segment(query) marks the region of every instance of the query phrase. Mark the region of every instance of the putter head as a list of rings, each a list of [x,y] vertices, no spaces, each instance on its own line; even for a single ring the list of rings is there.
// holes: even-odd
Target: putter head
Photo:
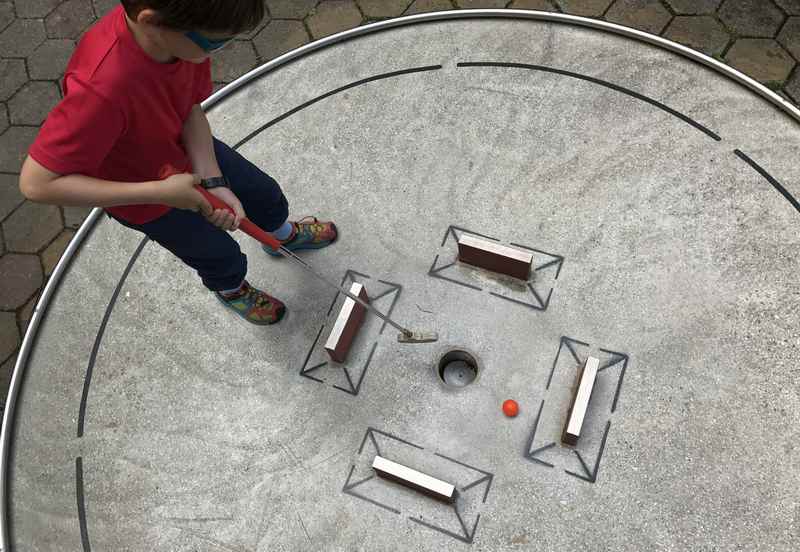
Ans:
[[[398,342],[403,343],[425,343],[436,342],[439,338],[437,333],[433,332],[420,332],[412,331],[407,334],[402,332],[398,334]]]

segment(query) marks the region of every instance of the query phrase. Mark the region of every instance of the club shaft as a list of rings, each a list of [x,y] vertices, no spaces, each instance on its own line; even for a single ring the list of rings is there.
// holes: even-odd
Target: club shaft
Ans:
[[[288,250],[281,246],[277,251],[286,258],[290,259],[301,266],[317,278],[338,292],[342,293],[359,304],[364,307],[384,321],[392,326],[407,336],[411,336],[412,332],[397,323],[381,312],[369,303],[365,301],[315,271],[311,266]]]

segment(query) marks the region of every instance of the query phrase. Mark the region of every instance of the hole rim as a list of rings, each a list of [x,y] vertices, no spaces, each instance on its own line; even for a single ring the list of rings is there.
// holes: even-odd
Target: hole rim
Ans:
[[[481,378],[482,366],[476,354],[468,349],[463,347],[449,347],[439,354],[439,360],[434,364],[433,369],[435,376],[441,387],[449,391],[456,392],[462,391],[471,387]],[[457,361],[461,361],[466,363],[474,371],[475,375],[470,381],[463,385],[454,385],[446,382],[444,378],[444,370],[446,366]]]

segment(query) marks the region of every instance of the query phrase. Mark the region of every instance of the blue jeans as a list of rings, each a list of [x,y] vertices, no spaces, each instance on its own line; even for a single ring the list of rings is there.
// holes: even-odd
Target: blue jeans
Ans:
[[[247,273],[247,258],[241,251],[237,242],[225,231],[208,222],[200,213],[181,209],[173,209],[161,217],[143,224],[135,224],[114,218],[127,227],[140,231],[178,257],[186,264],[196,270],[205,286],[212,291],[228,290],[239,286]],[[288,219],[288,203],[279,185],[275,180],[225,144],[215,138],[214,143],[215,154],[222,173],[228,179],[232,191],[239,199],[249,219],[264,230],[270,232],[276,230]]]

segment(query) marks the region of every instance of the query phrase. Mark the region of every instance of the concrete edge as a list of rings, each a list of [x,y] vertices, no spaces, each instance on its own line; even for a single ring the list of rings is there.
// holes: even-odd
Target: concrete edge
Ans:
[[[254,69],[235,80],[213,94],[203,102],[203,107],[207,111],[213,108],[226,97],[246,84],[289,62],[328,46],[361,36],[402,26],[445,20],[466,19],[495,18],[537,20],[575,25],[609,32],[661,47],[707,66],[719,72],[745,86],[783,110],[800,123],[800,109],[773,91],[741,72],[705,54],[662,37],[632,28],[605,21],[559,13],[522,10],[498,9],[474,9],[472,10],[455,10],[420,14],[381,21],[341,32],[312,42],[282,55],[261,66]]]
[[[78,249],[89,235],[103,212],[101,208],[94,208],[71,240],[48,280],[35,307],[20,348],[11,379],[2,422],[2,434],[0,438],[0,516],[0,551],[10,551],[8,540],[8,527],[6,521],[8,513],[8,490],[7,486],[8,456],[10,445],[10,434],[12,430],[15,411],[15,405],[30,352],[38,334],[38,330],[52,296],[58,288],[61,281]]]
[[[566,14],[523,10],[495,9],[475,9],[425,13],[377,22],[341,32],[315,41],[280,56],[238,78],[207,98],[201,105],[206,112],[216,106],[232,93],[252,81],[294,60],[323,48],[364,35],[414,24],[446,20],[492,18],[537,20],[575,25],[605,31],[637,40],[666,49],[709,67],[743,85],[770,102],[800,123],[800,109],[774,92],[743,73],[711,57],[667,39],[628,27],[604,21]],[[69,244],[50,277],[36,305],[27,329],[14,367],[4,411],[0,436],[0,552],[10,551],[8,519],[8,458],[10,446],[10,435],[13,430],[15,405],[28,359],[51,298],[57,289],[75,254],[104,212],[101,208],[94,208]]]

